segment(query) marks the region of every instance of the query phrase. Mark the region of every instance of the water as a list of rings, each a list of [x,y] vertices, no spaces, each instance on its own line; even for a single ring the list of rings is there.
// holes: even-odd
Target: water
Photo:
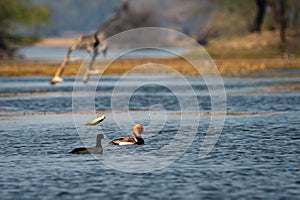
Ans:
[[[34,59],[43,60],[56,61],[60,62],[64,59],[66,54],[68,50],[68,47],[44,47],[35,46],[31,47],[24,47],[20,49],[18,53],[28,59]],[[164,52],[160,50],[150,49],[144,49],[137,51],[126,57],[131,58],[163,58],[174,57],[174,55],[167,52]],[[85,51],[79,50],[77,50],[71,53],[71,59],[79,59],[79,58],[83,59],[87,57],[88,53]],[[122,53],[124,53],[124,50],[116,49],[108,49],[107,56],[109,59],[117,57]],[[180,54],[186,52],[187,50],[188,49],[180,48],[172,48],[170,49],[165,49],[168,50],[173,51]],[[102,55],[97,58],[102,59],[104,59]]]
[[[116,83],[120,77],[104,77],[98,86],[97,78],[92,78],[87,85],[80,86],[84,92],[97,85],[95,103],[96,110],[107,117],[100,127],[85,127],[85,123],[94,117],[94,113],[84,112],[78,114],[83,120],[75,123],[72,113],[72,96],[74,77],[66,78],[64,83],[56,86],[49,86],[50,77],[30,78],[0,78],[0,85],[0,144],[0,195],[2,199],[130,199],[235,199],[239,198],[252,199],[297,199],[300,194],[300,123],[300,92],[295,87],[299,86],[299,78],[265,78],[261,79],[231,78],[224,79],[227,98],[227,109],[228,113],[221,136],[213,150],[207,157],[199,159],[199,150],[210,122],[210,115],[206,113],[211,110],[210,98],[204,80],[190,77],[190,82],[197,95],[200,112],[180,114],[179,96],[189,96],[182,82],[175,77],[156,76],[152,77],[135,77],[126,78],[122,85],[123,90],[114,95],[121,99],[127,95],[126,91],[133,86],[145,80],[152,83],[137,88],[129,101],[129,108],[134,121],[143,123],[149,134],[144,136],[146,145],[135,147],[121,147],[107,145],[110,139],[125,135],[130,135],[132,124],[126,124],[126,120],[118,122],[129,130],[125,133],[119,128],[111,110],[111,96]],[[122,167],[122,154],[135,155],[144,155],[150,152],[158,151],[174,139],[181,126],[184,137],[189,138],[196,127],[196,135],[188,149],[176,148],[174,153],[184,153],[169,165],[159,170],[143,173],[129,173],[109,167],[101,162],[117,156]],[[105,132],[106,138],[103,142],[104,154],[96,158],[91,155],[72,155],[67,153],[72,149],[83,145],[76,130],[83,131],[91,145],[95,144],[95,135],[101,131]],[[178,90],[177,95],[162,85],[171,85]],[[122,108],[114,114],[120,117],[126,116]],[[156,132],[160,124],[164,120],[162,116],[168,116],[160,131]],[[200,114],[199,124],[192,123]],[[164,84],[153,84],[159,81]],[[179,124],[183,118],[185,123]]]

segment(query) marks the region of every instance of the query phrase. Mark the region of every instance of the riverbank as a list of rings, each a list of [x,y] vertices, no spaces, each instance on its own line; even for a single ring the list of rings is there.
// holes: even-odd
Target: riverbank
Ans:
[[[266,58],[254,59],[256,58],[219,58],[214,60],[220,73],[224,77],[252,77],[263,76],[268,77],[273,76],[296,77],[300,77],[300,59]],[[38,60],[21,60],[9,61],[0,61],[0,76],[3,77],[39,76],[53,76],[60,64],[55,62],[45,62]],[[185,75],[192,76],[197,76],[198,74],[194,67],[182,59],[176,58],[170,58],[166,59],[127,59],[119,60],[111,64],[104,73],[104,75],[122,75],[137,66],[149,63],[157,63],[168,66]],[[71,62],[64,72],[62,76],[76,76],[81,65],[81,61],[74,61],[76,62]],[[160,68],[150,68],[140,73],[149,74],[155,74],[168,73]],[[276,71],[298,71],[298,73],[267,73]],[[105,63],[98,62],[95,67],[102,68]],[[205,73],[208,71],[204,70],[200,73]]]
[[[229,77],[276,76],[300,77],[300,47],[297,45],[300,41],[298,35],[294,33],[287,36],[287,41],[284,45],[280,43],[277,33],[271,32],[264,32],[260,34],[250,34],[243,37],[231,39],[220,39],[212,40],[205,48],[215,63],[220,73],[224,77]],[[53,75],[61,63],[59,61],[30,59],[18,59],[14,60],[4,60],[0,61],[0,77],[37,76],[53,76]],[[192,65],[179,58],[161,58],[157,59],[139,58],[134,59],[120,59],[110,65],[104,73],[104,75],[121,75],[127,72],[133,68],[140,65],[150,63],[157,63],[168,66],[176,70],[180,73],[190,76],[195,76],[199,74]],[[57,47],[66,47],[72,45],[76,38],[46,38],[37,43],[36,46]],[[62,76],[75,76],[79,69],[82,61],[78,60],[70,63],[64,72]],[[157,74],[166,73],[162,69],[156,68],[151,69],[140,72],[146,74]],[[194,59],[199,59],[199,53],[204,52],[196,50],[188,54]],[[105,63],[100,62],[96,63],[96,68],[103,68]],[[288,73],[272,73],[277,71],[285,71]],[[201,73],[207,73],[204,69]]]

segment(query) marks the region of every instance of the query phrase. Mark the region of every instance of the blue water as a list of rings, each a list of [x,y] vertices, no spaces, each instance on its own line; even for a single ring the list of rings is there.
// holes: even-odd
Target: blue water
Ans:
[[[68,50],[68,47],[42,47],[35,46],[31,47],[24,47],[20,49],[18,53],[24,57],[28,59],[48,60],[54,62],[52,61],[57,61],[61,62],[64,58],[65,57]],[[126,57],[131,58],[159,58],[174,57],[174,55],[160,50],[154,49],[143,49],[138,51],[137,51]],[[71,53],[71,59],[83,59],[87,57],[88,53],[85,51],[79,50],[77,50]],[[108,49],[107,55],[106,55],[108,59],[114,58],[119,56],[119,54],[124,53],[125,50],[115,49]],[[186,52],[186,49],[181,48],[174,48],[170,49],[166,49],[172,51],[173,51],[180,54]],[[97,57],[100,59],[104,59],[102,55],[101,55]]]
[[[144,136],[146,145],[135,147],[122,147],[107,145],[110,139],[130,134],[133,124],[127,124],[126,120],[117,122],[113,115],[122,118],[127,107],[120,106],[120,110],[113,113],[111,100],[113,91],[120,77],[103,77],[98,85],[97,78],[92,78],[87,85],[79,84],[83,95],[89,95],[88,90],[96,86],[95,99],[95,109],[106,117],[101,126],[87,127],[83,125],[94,117],[93,112],[83,105],[82,110],[87,112],[78,113],[75,117],[82,118],[82,122],[74,120],[72,104],[72,97],[74,78],[66,78],[64,83],[56,86],[49,86],[50,77],[30,78],[0,78],[0,152],[0,199],[170,199],[298,199],[300,195],[300,106],[300,92],[294,88],[300,84],[299,78],[230,78],[224,79],[228,111],[221,136],[212,151],[204,158],[199,158],[199,151],[210,123],[211,99],[204,81],[198,78],[188,79],[196,93],[198,109],[195,108],[193,113],[181,113],[179,101],[181,96],[191,95],[183,86],[183,82],[174,77],[161,76],[145,77],[126,78],[121,86],[121,91],[114,95],[121,99],[127,95],[126,91],[145,80],[152,84],[145,84],[137,88],[131,96],[128,107],[135,123],[143,123],[149,134]],[[134,156],[145,155],[150,152],[158,152],[156,157],[160,157],[160,150],[175,139],[178,129],[185,138],[190,138],[195,128],[196,133],[189,146],[183,150],[179,145],[173,152],[183,154],[168,165],[158,170],[140,173],[139,166],[133,164],[129,167],[136,168],[136,172],[130,173],[121,170],[128,168],[130,164],[121,159],[124,153]],[[95,135],[102,131],[107,138],[103,141],[104,154],[96,157],[92,155],[73,155],[67,153],[74,148],[84,146],[84,141],[77,131],[82,131],[92,146],[95,142]],[[121,168],[114,168],[105,164],[106,160],[118,157]],[[177,95],[164,85],[171,85],[178,90]],[[128,128],[126,134],[119,124]],[[195,125],[194,120],[200,116],[199,122]],[[155,105],[159,105],[158,110],[153,109]],[[154,163],[156,167],[163,163]],[[282,90],[277,86],[285,86]],[[184,119],[185,124],[179,123]],[[167,116],[164,122],[163,116]]]

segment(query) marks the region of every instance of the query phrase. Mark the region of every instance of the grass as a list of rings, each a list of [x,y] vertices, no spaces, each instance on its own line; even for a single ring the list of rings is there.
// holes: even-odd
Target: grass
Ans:
[[[266,31],[259,34],[257,33],[250,34],[246,36],[230,39],[219,38],[219,39],[212,40],[210,44],[206,49],[213,58],[272,58],[285,57],[293,55],[293,57],[300,57],[300,45],[299,47],[300,38],[298,33],[289,31],[287,34],[287,40],[285,44],[281,43],[279,37],[279,33],[275,31]]]
[[[148,65],[144,67],[143,66],[142,70],[136,70],[136,72],[147,74],[151,74],[172,73],[171,71],[165,68],[161,67],[161,65],[166,65],[178,71],[179,73],[191,75],[192,76],[197,75],[197,72],[194,67],[182,59],[125,59],[121,60],[118,60],[110,64],[108,68],[105,70],[104,75],[120,75],[126,73],[136,67],[146,64]],[[5,77],[35,76],[53,76],[53,75],[59,66],[59,63],[55,64],[41,64],[29,63],[21,64],[22,61],[19,61],[18,64],[6,62],[0,64],[0,76]],[[76,62],[68,65],[63,74],[65,76],[75,76],[79,70],[81,64],[80,62]],[[105,63],[98,62],[95,66],[97,68],[105,68]],[[160,65],[159,67],[154,63],[159,63]]]
[[[280,58],[265,58],[261,59],[251,58],[220,58],[215,60],[216,65],[221,75],[226,77],[247,76],[251,76],[251,72],[264,72],[278,70],[285,70],[300,69],[300,59],[298,58],[292,60]],[[105,70],[104,75],[121,75],[135,68],[135,67],[147,64],[147,66],[139,70],[134,70],[138,73],[147,74],[160,74],[164,73],[171,74],[175,72],[161,66],[163,65],[167,66],[175,70],[179,73],[191,76],[197,76],[198,73],[194,67],[183,59],[178,58],[176,59],[171,58],[169,59],[133,59],[119,60],[114,62]],[[37,76],[53,76],[59,65],[59,63],[55,64],[27,63],[22,64],[20,63],[4,63],[0,63],[0,76],[3,77]],[[76,62],[70,64],[63,73],[63,76],[76,76],[80,66],[80,62]],[[101,68],[105,68],[104,63],[96,63],[96,67]],[[203,69],[202,73],[208,73],[207,69]],[[159,62],[160,66],[154,65]]]

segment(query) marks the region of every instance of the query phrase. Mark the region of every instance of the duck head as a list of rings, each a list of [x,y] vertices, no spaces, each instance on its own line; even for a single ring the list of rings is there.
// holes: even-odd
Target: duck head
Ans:
[[[104,139],[104,137],[105,139],[104,134],[98,134],[97,137],[99,139]]]
[[[141,133],[146,134],[148,133],[146,131],[145,133],[143,126],[140,124],[138,124],[134,126],[133,131],[134,135],[137,137],[141,137]]]

